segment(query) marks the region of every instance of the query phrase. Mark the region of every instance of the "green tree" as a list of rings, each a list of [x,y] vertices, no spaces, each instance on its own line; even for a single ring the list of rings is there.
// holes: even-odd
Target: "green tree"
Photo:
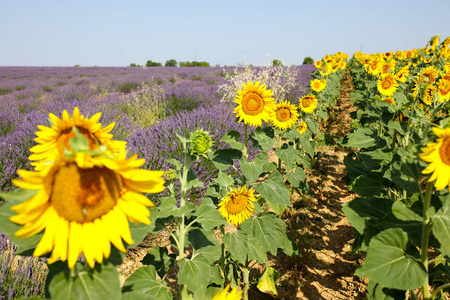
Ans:
[[[314,64],[314,60],[310,57],[305,57],[304,62],[303,60],[303,65],[308,64]]]
[[[176,60],[174,59],[169,59],[171,60],[167,60],[164,66],[167,67],[177,67],[178,64]]]
[[[280,60],[274,59],[272,62],[272,66],[283,66],[282,62]]]
[[[162,65],[162,64],[157,62],[153,62],[150,60],[148,60],[146,64],[146,67],[161,67]]]

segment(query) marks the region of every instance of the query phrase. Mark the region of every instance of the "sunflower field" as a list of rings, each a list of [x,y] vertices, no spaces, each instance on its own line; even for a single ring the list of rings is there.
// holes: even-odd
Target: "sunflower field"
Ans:
[[[295,290],[286,288],[276,258],[284,258],[291,270],[307,273],[302,265],[310,252],[293,232],[312,221],[291,218],[300,207],[309,205],[318,187],[310,178],[319,169],[324,145],[345,151],[345,176],[339,179],[354,197],[340,208],[353,229],[351,254],[363,258],[362,264],[352,266],[350,274],[366,285],[360,293],[350,296],[343,291],[325,299],[446,299],[450,290],[450,121],[448,113],[450,94],[450,37],[442,42],[435,35],[424,48],[395,52],[368,54],[357,52],[351,57],[341,52],[326,56],[309,66],[219,69],[178,68],[170,74],[165,68],[121,70],[1,69],[0,137],[1,151],[0,212],[1,248],[0,299],[296,299],[303,297],[301,277],[294,272],[287,276]],[[344,113],[351,118],[348,134],[342,130],[338,139],[327,130],[338,112],[344,78],[351,78],[351,109]],[[133,271],[125,277],[119,272],[135,248],[150,238],[162,240],[145,251]],[[49,75],[45,82],[38,80],[43,73]],[[323,219],[319,211],[313,216]]]

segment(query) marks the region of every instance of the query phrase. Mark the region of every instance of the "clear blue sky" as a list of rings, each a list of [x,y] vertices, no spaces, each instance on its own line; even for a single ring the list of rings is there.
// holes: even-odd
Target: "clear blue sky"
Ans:
[[[0,66],[72,66],[76,64],[83,66],[126,66],[131,63],[144,64],[148,60],[164,63],[171,58],[180,61],[206,61],[213,65],[235,65],[244,61],[256,65],[264,65],[276,58],[287,64],[301,64],[307,55],[316,60],[328,53],[332,54],[341,51],[350,55],[359,50],[368,53],[402,50],[424,47],[432,36],[439,34],[442,40],[450,35],[450,1],[396,0],[368,1],[323,0],[311,1],[264,0],[254,1],[239,0],[143,1],[115,1],[77,0],[65,1],[35,0],[0,0]]]

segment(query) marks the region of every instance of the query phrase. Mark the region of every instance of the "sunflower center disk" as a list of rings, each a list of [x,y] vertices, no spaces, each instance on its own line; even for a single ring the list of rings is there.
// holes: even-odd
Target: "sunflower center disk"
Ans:
[[[246,207],[248,202],[248,197],[245,195],[239,195],[232,196],[232,199],[226,205],[226,209],[229,214],[235,215],[240,213],[245,210]]]
[[[279,108],[276,112],[276,117],[279,122],[285,122],[289,120],[290,120],[291,116],[290,111],[288,108]]]
[[[264,102],[262,98],[259,94],[251,92],[245,95],[242,104],[242,109],[246,115],[257,115],[263,111],[264,107]]]
[[[312,105],[313,101],[313,99],[309,97],[305,97],[302,102],[302,106],[305,108],[306,108]]]
[[[450,137],[446,137],[443,141],[443,143],[439,150],[439,153],[443,163],[449,166],[450,166]]]
[[[97,167],[89,169],[81,169],[74,163],[68,163],[60,168],[55,175],[52,194],[50,200],[59,215],[70,221],[75,221],[81,223],[90,222],[100,217],[108,212],[116,205],[117,199],[119,199],[122,188],[121,178],[115,172],[105,168]]]
[[[382,85],[384,89],[389,89],[391,85],[391,82],[388,80],[384,80]]]

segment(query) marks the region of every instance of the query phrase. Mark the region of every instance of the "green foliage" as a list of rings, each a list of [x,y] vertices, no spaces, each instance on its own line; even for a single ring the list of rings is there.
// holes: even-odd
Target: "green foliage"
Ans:
[[[282,61],[278,60],[279,59],[275,59],[273,60],[272,61],[272,66],[283,66]]]
[[[162,64],[158,62],[154,62],[150,60],[147,61],[145,66],[148,67],[162,67]]]
[[[121,93],[127,94],[131,93],[141,87],[141,84],[137,82],[125,82],[117,86],[117,91]]]
[[[179,66],[182,67],[210,67],[210,64],[208,62],[202,61],[199,62],[195,61],[190,62],[188,61],[182,61],[184,62],[179,62]]]
[[[309,57],[305,57],[302,64],[304,65],[307,64],[314,64],[314,62],[313,58]]]
[[[171,59],[166,61],[164,66],[167,67],[177,67],[178,64],[176,60],[175,59]]]

